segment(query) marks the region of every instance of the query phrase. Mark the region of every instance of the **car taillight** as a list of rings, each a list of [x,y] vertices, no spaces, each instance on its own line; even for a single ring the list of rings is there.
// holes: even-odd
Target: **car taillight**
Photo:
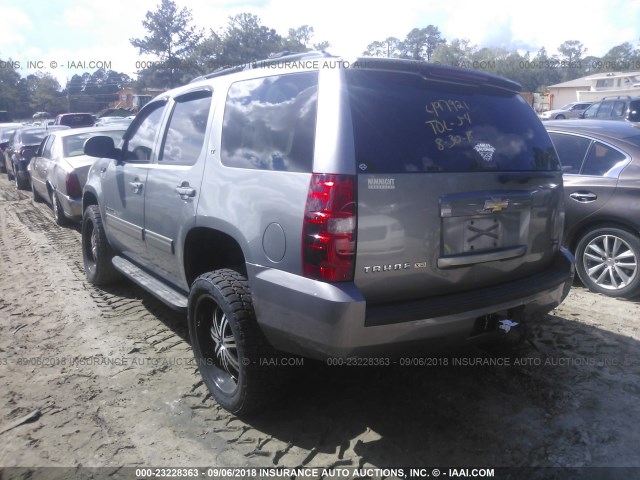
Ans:
[[[353,176],[343,175],[313,174],[310,183],[303,222],[303,272],[305,276],[324,281],[351,281],[353,277],[355,253],[356,227],[355,180]]]
[[[77,175],[73,173],[68,173],[66,177],[66,192],[69,197],[82,197],[82,188],[78,179]]]

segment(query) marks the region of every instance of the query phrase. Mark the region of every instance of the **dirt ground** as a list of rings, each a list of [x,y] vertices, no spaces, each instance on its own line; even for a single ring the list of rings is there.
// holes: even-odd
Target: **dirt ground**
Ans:
[[[308,361],[297,371],[282,400],[258,416],[241,420],[218,407],[208,394],[193,363],[184,319],[129,282],[102,291],[88,284],[83,273],[79,229],[55,226],[47,204],[33,204],[30,192],[17,192],[3,174],[0,180],[0,450],[0,479],[11,478],[9,467],[176,467],[181,466],[382,467],[640,467],[640,303],[593,294],[576,284],[564,304],[533,326],[533,344],[526,344],[510,355],[473,348],[446,358],[449,365],[427,365],[420,367],[332,367]]]

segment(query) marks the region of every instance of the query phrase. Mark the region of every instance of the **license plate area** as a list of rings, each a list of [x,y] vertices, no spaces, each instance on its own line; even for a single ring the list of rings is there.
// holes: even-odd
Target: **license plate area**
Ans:
[[[502,225],[500,221],[497,217],[478,217],[476,218],[468,219],[464,221],[463,236],[463,252],[472,252],[500,248],[502,245]]]
[[[516,212],[512,213],[501,213],[486,215],[479,215],[442,218],[442,230],[443,246],[442,255],[451,255],[482,252],[526,244],[526,235],[528,235],[528,216],[523,212]]]

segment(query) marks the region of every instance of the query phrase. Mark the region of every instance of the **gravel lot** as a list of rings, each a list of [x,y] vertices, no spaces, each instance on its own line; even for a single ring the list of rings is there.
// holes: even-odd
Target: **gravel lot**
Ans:
[[[14,478],[8,467],[78,466],[99,467],[199,466],[310,467],[558,467],[640,467],[640,349],[640,306],[637,301],[617,300],[590,293],[576,283],[565,303],[533,327],[533,342],[507,354],[472,348],[421,367],[332,367],[305,360],[305,365],[288,367],[295,371],[284,398],[263,414],[242,420],[219,408],[207,393],[193,364],[185,320],[129,282],[102,291],[88,284],[83,273],[79,229],[56,227],[48,204],[33,204],[30,192],[17,192],[4,175],[0,179],[0,442],[0,479]]]

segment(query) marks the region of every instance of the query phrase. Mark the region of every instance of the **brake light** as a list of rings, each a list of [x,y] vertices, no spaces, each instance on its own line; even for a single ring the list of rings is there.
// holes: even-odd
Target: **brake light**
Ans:
[[[303,273],[307,277],[325,281],[352,281],[355,259],[356,224],[355,191],[354,176],[343,175],[313,174],[310,183],[303,222]]]
[[[72,173],[68,173],[66,177],[66,192],[69,197],[82,197],[82,188],[80,184],[79,180],[76,174]]]

